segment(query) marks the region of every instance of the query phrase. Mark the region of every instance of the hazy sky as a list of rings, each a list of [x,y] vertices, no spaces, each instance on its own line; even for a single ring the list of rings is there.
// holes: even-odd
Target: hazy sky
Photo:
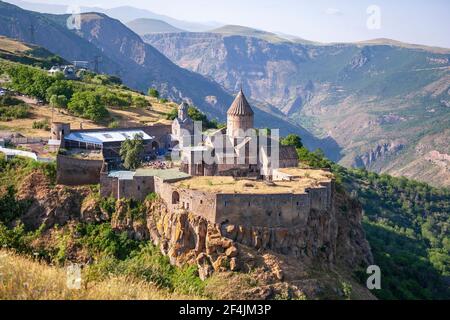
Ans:
[[[179,19],[202,22],[209,21],[216,21],[226,24],[238,24],[267,30],[292,34],[306,39],[324,42],[349,41],[354,41],[385,37],[408,42],[439,46],[450,47],[450,0],[444,0],[145,0],[96,0],[92,1],[82,0],[25,0],[31,2],[69,4],[78,4],[88,6],[98,6],[106,8],[127,5],[147,9],[156,13],[163,14]],[[368,15],[367,10],[371,5],[375,5],[374,10]]]

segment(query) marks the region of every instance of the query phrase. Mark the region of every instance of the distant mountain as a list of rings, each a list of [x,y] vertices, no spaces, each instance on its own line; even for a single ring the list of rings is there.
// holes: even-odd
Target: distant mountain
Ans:
[[[175,19],[164,15],[157,14],[148,10],[137,8],[130,6],[122,6],[114,8],[106,9],[98,7],[92,7],[80,6],[81,13],[94,12],[103,13],[111,17],[119,20],[124,24],[137,19],[143,18],[148,19],[161,20],[177,28],[194,32],[201,31],[205,31],[220,26],[221,24],[216,22],[202,23],[192,22]],[[63,5],[41,3],[29,2],[19,0],[8,0],[8,2],[27,10],[36,11],[41,13],[60,14],[64,14],[68,13],[69,6]]]
[[[277,34],[261,30],[243,26],[235,25],[227,25],[211,30],[208,32],[219,34],[226,36],[237,35],[247,37],[252,37],[268,41],[269,42],[285,42],[290,40],[279,36]]]
[[[59,15],[43,14],[24,10],[18,7],[0,1],[0,35],[18,39],[25,42],[37,44],[70,61],[76,60],[99,61],[99,71],[120,76],[126,85],[138,90],[145,91],[151,87],[157,88],[163,96],[177,102],[185,100],[195,105],[211,117],[224,121],[226,112],[233,99],[232,95],[226,91],[217,83],[194,72],[181,68],[172,62],[151,45],[144,43],[140,37],[117,20],[100,13],[85,13],[80,15],[81,29],[73,32],[67,28],[67,20],[70,15]],[[314,149],[320,147],[325,150],[330,157],[334,159],[339,158],[339,149],[332,139],[317,139],[300,126],[290,122],[276,109],[267,104],[262,104],[252,100],[256,115],[255,120],[257,127],[281,128],[281,134],[296,133],[302,135],[307,146]]]
[[[7,3],[13,4],[23,9],[43,13],[59,14],[63,14],[67,13],[68,6],[64,5],[56,4],[42,3],[30,2],[19,0],[8,0]]]
[[[408,44],[382,39],[358,43],[316,44],[282,40],[280,35],[238,26],[227,26],[208,33],[178,33],[146,35],[143,40],[154,46],[177,64],[211,78],[233,92],[241,84],[251,97],[274,106],[292,121],[303,126],[320,138],[329,137],[337,141],[343,152],[341,163],[347,166],[362,167],[379,172],[385,172],[419,179],[433,184],[450,186],[450,92],[450,50]]]
[[[129,29],[140,35],[155,33],[167,33],[186,32],[186,31],[175,27],[161,20],[142,18],[136,19],[131,21],[126,24]]]

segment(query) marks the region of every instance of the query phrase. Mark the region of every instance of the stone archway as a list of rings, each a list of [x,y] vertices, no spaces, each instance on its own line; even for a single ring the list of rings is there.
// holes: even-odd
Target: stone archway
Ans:
[[[179,204],[180,200],[180,196],[178,192],[176,191],[175,190],[172,194],[172,203],[173,205],[178,204]]]

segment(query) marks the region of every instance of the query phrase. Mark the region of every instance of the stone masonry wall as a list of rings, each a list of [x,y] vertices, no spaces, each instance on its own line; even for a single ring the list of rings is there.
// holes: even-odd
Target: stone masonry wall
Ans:
[[[274,227],[294,225],[304,223],[307,216],[310,210],[309,194],[218,194],[217,199],[217,210],[216,223],[226,223],[253,226],[259,226]]]
[[[188,210],[214,224],[226,224],[275,228],[280,227],[289,227],[306,224],[312,210],[326,212],[331,208],[332,182],[323,183],[319,186],[306,189],[304,194],[218,194],[189,189],[189,180],[185,181],[185,187],[178,187],[173,183],[180,180],[164,181],[158,177],[136,177],[132,180],[121,180],[118,185],[117,178],[111,178],[102,176],[101,193],[103,197],[113,196],[117,198],[118,192],[117,188],[120,187],[119,193],[121,198],[131,198],[142,201],[150,193],[155,191],[166,204],[169,212],[173,213],[184,210]]]
[[[294,225],[305,224],[311,210],[322,211],[327,211],[331,206],[332,182],[325,183],[315,188],[310,188],[303,194],[216,194],[195,190],[188,189],[189,180],[186,180],[186,188],[175,187],[172,183],[162,182],[159,178],[155,177],[155,191],[166,203],[170,212],[174,212],[178,209],[186,209],[208,220],[209,222],[221,224],[225,223],[239,225],[270,227],[289,227]]]
[[[100,180],[100,193],[102,197],[109,197],[111,196],[115,198],[126,198],[143,201],[149,193],[155,192],[154,181],[154,177],[150,176],[140,177],[135,177],[131,180],[122,180],[118,181],[118,178],[110,177],[102,173]]]
[[[216,218],[216,195],[214,194],[200,191],[181,188],[176,188],[172,183],[164,182],[159,178],[155,176],[155,191],[165,202],[170,212],[174,212],[178,209],[185,209],[189,210],[213,223]],[[174,193],[178,193],[178,201],[174,201]]]
[[[62,155],[57,155],[57,183],[60,184],[74,186],[79,185],[96,184],[100,182],[100,172],[103,164],[103,160],[90,160],[78,159]]]

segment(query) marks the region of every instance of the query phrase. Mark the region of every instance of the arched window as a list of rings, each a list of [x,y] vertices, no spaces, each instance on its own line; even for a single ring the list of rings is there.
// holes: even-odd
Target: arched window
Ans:
[[[172,204],[178,204],[180,201],[180,196],[178,192],[176,191],[175,190],[172,194]]]

